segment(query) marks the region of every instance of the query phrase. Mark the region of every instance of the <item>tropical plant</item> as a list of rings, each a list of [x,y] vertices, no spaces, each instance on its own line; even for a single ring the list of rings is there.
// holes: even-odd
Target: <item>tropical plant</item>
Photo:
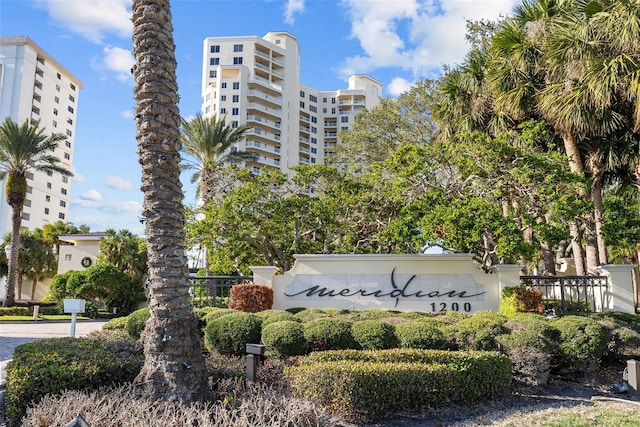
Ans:
[[[175,50],[172,32],[173,28],[169,0],[133,0],[133,52],[135,63],[133,67],[136,127],[139,159],[142,169],[143,212],[148,252],[149,279],[148,300],[150,315],[144,335],[144,348],[145,360],[142,370],[135,380],[140,392],[156,398],[178,399],[185,401],[201,400],[206,395],[207,378],[201,338],[191,304],[186,257],[184,247],[184,208],[182,204],[183,195],[180,183],[180,117],[178,107]]]
[[[15,288],[18,269],[20,241],[20,233],[21,219],[27,191],[27,176],[33,171],[41,172],[58,173],[64,176],[72,176],[71,172],[60,164],[60,159],[53,154],[59,142],[65,140],[66,136],[59,134],[46,134],[45,129],[40,127],[38,122],[32,123],[26,119],[20,126],[8,117],[0,127],[0,179],[6,178],[5,189],[6,200],[12,211],[12,225],[8,273],[6,284],[5,306],[13,306],[15,302]]]

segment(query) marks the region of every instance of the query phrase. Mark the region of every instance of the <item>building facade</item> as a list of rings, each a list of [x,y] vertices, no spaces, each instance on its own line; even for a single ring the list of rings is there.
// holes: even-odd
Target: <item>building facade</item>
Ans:
[[[78,107],[79,91],[82,87],[82,82],[28,37],[19,35],[18,37],[0,37],[0,118],[3,122],[7,117],[20,125],[26,120],[40,123],[46,134],[60,133],[66,136],[66,140],[60,142],[54,153],[61,161],[61,165],[70,171],[72,170],[75,141],[75,132]],[[57,174],[48,175],[45,173],[33,171],[28,177],[28,186],[22,219],[22,228],[29,231],[49,223],[54,223],[60,220],[67,222],[70,202],[71,179]],[[0,189],[0,237],[11,231],[11,211],[6,202],[4,191],[4,181]]]
[[[227,116],[227,121],[234,127],[244,123],[251,128],[244,142],[240,143],[236,149],[256,154],[256,160],[244,165],[256,174],[265,168],[277,168],[291,174],[290,167],[302,164],[330,164],[332,150],[338,142],[339,131],[352,128],[355,115],[364,108],[371,108],[379,104],[382,93],[382,83],[366,75],[355,75],[349,78],[348,88],[332,91],[322,91],[300,84],[300,56],[296,37],[286,32],[269,32],[265,36],[213,37],[204,39],[202,86],[202,112],[204,116]]]

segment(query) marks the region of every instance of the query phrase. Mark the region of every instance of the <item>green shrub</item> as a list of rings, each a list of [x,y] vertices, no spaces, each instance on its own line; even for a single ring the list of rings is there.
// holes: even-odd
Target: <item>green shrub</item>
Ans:
[[[366,310],[356,310],[352,311],[347,314],[348,319],[354,321],[354,322],[366,320],[378,320],[389,317],[399,314],[399,312],[393,312],[388,310],[376,309],[368,309]]]
[[[507,391],[511,381],[510,362],[506,356],[493,352],[452,352],[429,350],[404,350],[394,349],[383,351],[355,351],[351,350],[314,353],[304,358],[300,365],[285,368],[285,373],[296,393],[325,405],[333,412],[353,419],[369,419],[399,412],[416,412],[428,406],[459,402],[468,402],[500,396]]]
[[[39,400],[47,394],[57,394],[65,390],[75,389],[80,390],[91,390],[131,382],[140,371],[144,358],[141,346],[129,339],[116,338],[107,340],[86,338],[68,338],[45,339],[17,346],[12,359],[7,366],[7,377],[6,404],[9,415],[15,420],[20,420],[28,405]]]
[[[503,332],[503,325],[507,319],[503,314],[491,311],[479,311],[472,316],[465,318],[450,326],[454,336],[455,342],[458,348],[462,350],[468,349],[489,351],[497,349],[497,345],[495,338]]]
[[[261,341],[266,346],[267,354],[280,358],[291,356],[301,355],[305,353],[306,349],[306,340],[304,336],[304,329],[302,325],[299,321],[283,320],[268,324],[263,326],[261,337]]]
[[[206,325],[204,339],[206,347],[210,349],[214,349],[221,354],[239,356],[246,354],[246,343],[259,343],[261,336],[261,321],[259,317],[254,314],[243,312],[233,312],[210,321]]]
[[[626,327],[640,333],[640,315],[628,313],[620,312],[607,312],[603,313],[598,313],[595,317],[596,320],[602,320],[611,322],[618,326]]]
[[[103,330],[121,330],[126,331],[127,329],[127,317],[118,317],[108,320],[102,327]]]
[[[559,330],[560,336],[558,350],[561,361],[561,369],[569,372],[580,371],[591,368],[593,364],[597,363],[606,349],[607,343],[607,336],[603,327],[596,321],[590,318],[572,315],[568,315],[554,320],[550,323]]]
[[[320,318],[307,322],[303,324],[304,330],[304,334],[308,347],[308,351],[318,351],[357,348],[357,346],[351,333],[351,323],[343,319],[335,318]]]
[[[129,335],[134,339],[139,339],[143,330],[144,330],[147,321],[150,317],[150,312],[148,307],[147,307],[136,310],[127,316],[126,325],[126,330]]]
[[[301,324],[301,321],[291,313],[284,311],[274,311],[263,317],[262,316],[263,321],[262,323],[263,327],[264,327],[270,324],[282,321],[293,321]]]
[[[406,323],[395,325],[395,334],[399,341],[399,346],[404,348],[427,349],[444,349],[447,345],[447,341],[442,331],[435,323],[421,322],[413,321],[415,322]]]
[[[64,310],[63,301],[61,300],[53,304],[41,305],[38,312],[44,315],[60,315],[64,314]]]
[[[3,315],[12,316],[28,316],[29,314],[29,308],[27,307],[15,306],[11,307],[0,307],[0,316],[5,316]]]
[[[351,333],[354,339],[362,349],[369,350],[379,350],[392,348],[398,346],[398,341],[395,335],[395,329],[393,325],[384,322],[380,320],[363,320],[355,322],[351,326]]]
[[[307,309],[304,309],[294,314],[299,319],[304,323],[315,320],[320,318],[324,318],[331,317],[324,310],[315,308],[311,308]]]
[[[209,313],[205,315],[204,320],[205,324],[207,324],[212,321],[219,318],[227,315],[232,313],[236,313],[238,311],[226,308],[218,308],[216,307],[209,311]]]

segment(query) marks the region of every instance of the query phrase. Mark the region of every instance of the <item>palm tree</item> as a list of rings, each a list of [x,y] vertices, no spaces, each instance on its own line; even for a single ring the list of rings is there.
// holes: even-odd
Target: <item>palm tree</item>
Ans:
[[[0,179],[6,178],[5,189],[6,200],[12,210],[12,227],[7,282],[6,285],[5,306],[13,306],[15,302],[15,287],[17,275],[18,257],[20,245],[20,232],[21,218],[27,191],[27,176],[31,171],[46,172],[54,172],[66,176],[72,176],[71,172],[60,165],[60,159],[53,154],[59,143],[67,138],[61,134],[55,134],[47,135],[37,122],[32,124],[26,119],[21,126],[7,118],[0,128]]]
[[[153,397],[191,401],[204,399],[207,388],[207,378],[201,339],[192,307],[189,292],[187,261],[184,246],[184,208],[182,204],[183,194],[180,182],[180,120],[177,91],[175,49],[169,0],[133,0],[133,51],[135,62],[132,72],[135,80],[136,118],[139,161],[142,167],[143,212],[148,251],[149,280],[148,297],[150,316],[143,334],[145,361],[135,383],[144,394]]]
[[[184,159],[183,168],[196,170],[191,179],[192,183],[198,182],[197,187],[197,194],[205,205],[217,195],[218,182],[217,173],[221,165],[225,163],[237,163],[242,161],[255,159],[255,154],[242,151],[234,151],[235,145],[245,137],[250,128],[244,124],[234,128],[226,122],[226,117],[218,118],[214,116],[206,118],[199,114],[190,121],[181,118],[182,129],[181,133],[182,151],[195,159],[191,161]]]

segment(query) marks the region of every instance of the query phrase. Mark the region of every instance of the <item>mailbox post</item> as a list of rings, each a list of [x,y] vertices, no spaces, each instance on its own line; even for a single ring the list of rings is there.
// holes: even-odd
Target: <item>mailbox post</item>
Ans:
[[[64,312],[72,314],[70,336],[75,338],[76,317],[78,313],[85,313],[85,300],[81,299],[63,299],[64,308]]]

